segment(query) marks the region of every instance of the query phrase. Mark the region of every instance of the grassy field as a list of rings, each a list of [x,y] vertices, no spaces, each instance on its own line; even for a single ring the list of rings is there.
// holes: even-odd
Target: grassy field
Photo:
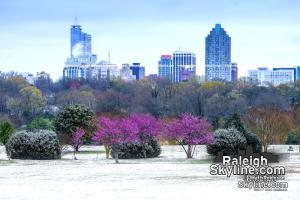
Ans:
[[[0,156],[0,199],[3,200],[54,200],[78,199],[92,200],[96,199],[117,200],[141,200],[145,199],[158,200],[177,200],[214,199],[247,199],[266,200],[283,199],[300,200],[300,194],[299,188],[300,184],[300,157],[299,153],[295,152],[285,162],[279,164],[289,169],[285,179],[289,185],[288,191],[278,192],[262,191],[264,192],[257,192],[247,189],[238,188],[237,184],[241,177],[235,176],[228,178],[224,176],[213,176],[209,173],[211,161],[206,153],[204,145],[199,147],[194,159],[186,159],[183,150],[178,146],[163,146],[160,158],[146,159],[120,160],[120,164],[115,164],[114,159],[105,159],[105,155],[103,147],[98,147],[84,146],[77,155],[78,160],[74,160],[72,151],[67,152],[61,160],[44,161],[30,160],[5,160],[3,153]],[[285,147],[280,147],[279,151],[284,151]]]

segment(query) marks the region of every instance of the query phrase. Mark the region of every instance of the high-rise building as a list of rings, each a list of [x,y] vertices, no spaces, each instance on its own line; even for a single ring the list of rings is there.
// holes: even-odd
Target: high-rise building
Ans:
[[[296,79],[299,80],[300,80],[300,66],[296,66],[295,69],[296,67]]]
[[[182,51],[178,50],[174,52],[173,53],[173,64],[171,73],[172,75],[172,82],[178,82],[185,81],[189,79],[193,76],[196,75],[196,58],[195,53],[188,51]]]
[[[140,65],[140,63],[133,63],[130,67],[130,68],[132,71],[132,75],[136,76],[135,77],[135,80],[140,80],[145,77],[145,67]]]
[[[71,50],[70,48],[71,54],[71,58],[84,58],[88,59],[90,58],[92,54],[92,50],[91,41],[92,40],[91,35],[83,32],[80,25],[74,24],[76,25],[71,25],[71,31],[70,29],[71,35]]]
[[[295,73],[294,69],[285,69],[269,70],[268,68],[264,67],[263,68],[259,68],[256,70],[249,70],[248,72],[248,76],[250,79],[250,81],[256,83],[261,86],[266,86],[270,85],[277,86],[281,84],[285,84],[294,82]]]
[[[298,79],[297,78],[297,67],[286,67],[288,68],[282,67],[276,67],[272,69],[274,70],[272,71],[293,71],[294,80]]]
[[[122,67],[120,71],[120,76],[122,80],[127,81],[131,81],[136,80],[136,76],[132,74],[132,70],[130,68],[130,64],[122,64]]]
[[[172,78],[172,55],[161,55],[160,60],[158,63],[158,76],[160,77],[167,78],[171,80]]]
[[[221,24],[216,24],[214,28],[210,31],[209,35],[206,37],[205,42],[205,72],[206,80],[211,81],[209,80],[214,80],[231,81],[231,38],[221,26]]]
[[[79,64],[75,64],[69,63],[71,64],[66,63],[63,71],[63,78],[72,79],[85,79],[86,77],[86,69],[84,65]]]
[[[67,60],[64,67],[63,73],[63,77],[65,78],[74,79],[78,79],[87,78],[87,68],[92,66],[96,64],[97,60],[97,55],[93,54],[92,55],[91,35],[86,33],[82,32],[81,26],[76,23],[73,25],[71,25],[70,34],[71,38],[70,43],[70,58],[67,58]]]
[[[231,81],[233,81],[233,82],[238,80],[238,64],[236,63],[232,63],[231,66]]]

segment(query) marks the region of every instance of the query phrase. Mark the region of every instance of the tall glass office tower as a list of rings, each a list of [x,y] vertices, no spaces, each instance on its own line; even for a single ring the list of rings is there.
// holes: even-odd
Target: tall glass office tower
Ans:
[[[81,26],[76,23],[73,24],[75,25],[71,25],[70,34],[70,58],[67,58],[67,60],[64,67],[63,73],[63,77],[66,78],[75,79],[79,79],[86,78],[87,75],[86,70],[88,66],[96,64],[97,59],[97,55],[93,54],[92,55],[91,35],[86,33],[82,32]]]
[[[206,80],[214,80],[231,81],[231,38],[221,26],[221,24],[216,24],[214,28],[210,31],[209,35],[206,37],[205,42],[205,74]]]
[[[92,54],[91,39],[91,35],[83,32],[80,25],[74,24],[76,25],[71,25],[71,50],[71,58],[90,58]]]
[[[182,51],[178,50],[174,52],[173,53],[173,58],[172,77],[172,82],[178,82],[185,81],[189,79],[193,76],[196,75],[196,57],[195,53],[188,51]]]
[[[158,63],[158,76],[161,77],[167,78],[171,80],[172,78],[172,72],[171,74],[172,70],[172,55],[161,55],[160,61]]]

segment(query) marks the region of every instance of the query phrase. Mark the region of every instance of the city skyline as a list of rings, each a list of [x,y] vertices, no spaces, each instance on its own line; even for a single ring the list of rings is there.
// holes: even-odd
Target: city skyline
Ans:
[[[210,3],[203,1],[167,1],[137,1],[133,0],[125,1],[86,1],[86,2],[66,1],[59,3],[55,0],[46,2],[34,1],[8,1],[0,3],[1,12],[0,19],[2,26],[0,41],[2,45],[0,49],[0,71],[7,71],[14,70],[35,73],[39,71],[48,71],[55,80],[61,75],[65,60],[69,55],[69,27],[73,23],[74,17],[78,17],[80,25],[84,26],[84,30],[93,36],[93,53],[97,54],[100,60],[107,60],[110,51],[112,62],[117,64],[139,62],[146,67],[146,74],[157,73],[157,63],[161,54],[170,54],[178,49],[193,51],[197,57],[197,74],[204,75],[205,63],[205,38],[213,25],[220,22],[232,38],[232,62],[238,62],[240,76],[246,76],[249,69],[254,69],[258,67],[288,67],[300,65],[299,53],[300,47],[299,11],[300,4],[296,1],[271,1],[220,1],[216,3]],[[135,12],[130,11],[134,6]],[[156,15],[151,14],[156,10]]]

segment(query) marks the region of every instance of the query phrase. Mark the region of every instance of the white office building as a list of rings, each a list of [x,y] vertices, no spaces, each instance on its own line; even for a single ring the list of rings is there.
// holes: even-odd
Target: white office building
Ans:
[[[122,67],[120,71],[120,76],[122,80],[127,81],[132,81],[136,80],[136,76],[134,75],[133,74],[132,70],[130,68],[130,64],[122,64]]]
[[[119,70],[117,65],[109,62],[107,61],[102,61],[97,64],[92,64],[88,66],[86,66],[86,78],[89,79],[97,79],[95,80],[104,79],[109,79],[116,78],[120,77],[120,70]]]
[[[290,69],[286,69],[270,70],[268,68],[264,67],[263,68],[259,68],[256,70],[249,70],[248,73],[248,77],[250,81],[256,83],[261,86],[266,86],[270,85],[277,86],[281,84],[285,84],[289,83],[294,82],[295,78],[294,74],[294,70]]]

